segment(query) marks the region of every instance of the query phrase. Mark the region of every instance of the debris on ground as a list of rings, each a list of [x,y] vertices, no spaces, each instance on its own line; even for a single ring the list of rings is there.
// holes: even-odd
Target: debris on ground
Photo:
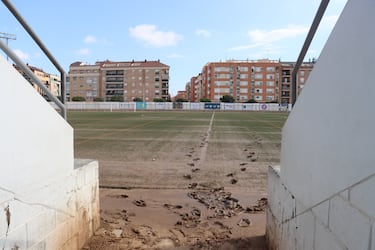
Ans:
[[[135,200],[134,199],[133,204],[140,207],[145,207],[146,205],[145,201],[143,200]]]
[[[261,212],[265,211],[266,208],[268,203],[268,199],[266,197],[262,197],[264,198],[259,199],[257,204],[253,206],[248,207],[246,208],[246,212],[251,213]]]

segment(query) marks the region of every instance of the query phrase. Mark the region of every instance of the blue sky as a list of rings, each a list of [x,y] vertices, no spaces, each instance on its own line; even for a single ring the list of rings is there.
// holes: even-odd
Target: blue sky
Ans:
[[[70,63],[78,61],[94,63],[98,60],[128,61],[133,60],[158,60],[170,66],[170,90],[172,97],[179,90],[183,90],[191,77],[197,75],[206,62],[231,60],[254,60],[266,58],[273,60],[296,61],[313,19],[320,4],[320,0],[268,0],[264,1],[244,0],[139,0],[135,1],[125,0],[88,1],[78,0],[51,1],[43,0],[28,1],[22,0],[12,0],[13,4],[68,73]],[[17,39],[9,42],[9,46],[26,62],[50,73],[57,73],[57,71],[1,2],[0,5],[0,32],[15,34]],[[320,26],[305,59],[317,58],[347,0],[331,0]]]

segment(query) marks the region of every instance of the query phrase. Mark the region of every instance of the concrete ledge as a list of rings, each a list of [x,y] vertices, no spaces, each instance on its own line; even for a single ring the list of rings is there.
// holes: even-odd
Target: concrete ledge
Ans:
[[[35,187],[23,193],[14,193],[11,191],[0,189],[0,203],[1,211],[9,208],[9,219],[10,223],[8,228],[7,220],[0,220],[0,246],[6,249],[80,249],[93,234],[100,225],[99,203],[98,161],[93,160],[76,160],[74,168],[65,176],[59,176],[52,180],[48,180]]]

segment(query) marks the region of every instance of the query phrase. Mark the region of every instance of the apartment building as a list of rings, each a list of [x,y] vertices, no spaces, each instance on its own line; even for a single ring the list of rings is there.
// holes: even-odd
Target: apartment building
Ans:
[[[187,91],[178,91],[176,96],[174,98],[173,97],[174,101],[179,100],[188,100],[188,98]]]
[[[57,75],[44,72],[43,69],[38,68],[34,66],[27,64],[28,69],[29,68],[45,87],[47,87],[51,93],[55,96],[60,96],[61,94],[61,83],[60,76]],[[22,74],[25,79],[28,80],[35,90],[47,99],[48,99],[46,95],[42,89],[36,84],[31,79],[22,69],[17,66],[17,65],[13,64],[13,65],[17,70],[21,74]]]
[[[70,100],[74,97],[80,96],[85,98],[87,102],[88,101],[93,101],[97,97],[103,97],[99,94],[102,90],[100,80],[100,64],[98,63],[91,65],[86,63],[80,62],[75,62],[70,65],[67,82],[69,83],[69,88],[67,88],[67,99]]]
[[[192,77],[188,83],[186,84],[185,89],[187,96],[188,101],[192,102],[196,102],[200,100],[203,96],[202,89],[202,74],[200,73],[196,76]]]
[[[291,103],[292,93],[292,74],[295,62],[282,62],[281,65],[281,71],[280,76],[281,74],[281,79],[279,85],[279,97],[280,103]],[[309,61],[311,62],[306,62],[301,65],[298,72],[296,77],[297,79],[297,96],[300,94],[313,68],[313,66],[315,62],[313,61]]]
[[[237,61],[231,60],[224,62],[212,62],[208,63],[203,67],[201,75],[202,75],[202,97],[208,98],[212,101],[220,101],[220,98],[224,95],[229,95],[233,96],[236,102],[246,102],[251,99],[253,99],[259,102],[269,102],[278,100],[278,80],[279,62],[277,61],[266,60],[250,61]]]
[[[164,64],[159,61],[140,61],[116,62],[108,61],[97,61],[94,65],[90,65],[80,62],[76,62],[70,65],[69,72],[69,97],[80,96],[85,97],[86,101],[93,101],[97,96],[105,100],[110,101],[115,97],[119,97],[124,101],[132,101],[136,98],[145,101],[152,101],[155,99],[160,99],[169,100],[169,66]]]
[[[283,63],[279,61],[265,59],[265,60],[248,61],[250,60],[243,61],[231,60],[223,62],[210,62],[203,66],[202,71],[198,76],[191,78],[189,89],[190,91],[190,101],[196,102],[203,98],[207,98],[214,102],[219,102],[221,97],[225,95],[233,96],[236,102],[247,102],[251,100],[258,102],[267,102],[290,103],[291,99],[291,74],[293,69],[294,63]],[[313,63],[304,63],[301,67],[298,73],[298,90],[301,91],[313,66]],[[194,91],[200,89],[200,96]],[[196,78],[200,78],[199,82]]]

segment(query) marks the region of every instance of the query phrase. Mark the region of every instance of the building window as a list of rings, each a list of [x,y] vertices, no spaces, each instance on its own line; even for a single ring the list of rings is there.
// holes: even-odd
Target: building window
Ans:
[[[274,79],[274,74],[267,74],[266,77],[266,79]]]
[[[263,74],[255,74],[255,79],[263,79]]]
[[[255,93],[259,94],[263,93],[263,90],[258,88],[256,90],[255,88]]]
[[[255,72],[262,72],[263,68],[261,67],[255,67],[254,71],[255,69]]]
[[[274,72],[275,71],[275,67],[267,67],[266,70],[268,72]]]

